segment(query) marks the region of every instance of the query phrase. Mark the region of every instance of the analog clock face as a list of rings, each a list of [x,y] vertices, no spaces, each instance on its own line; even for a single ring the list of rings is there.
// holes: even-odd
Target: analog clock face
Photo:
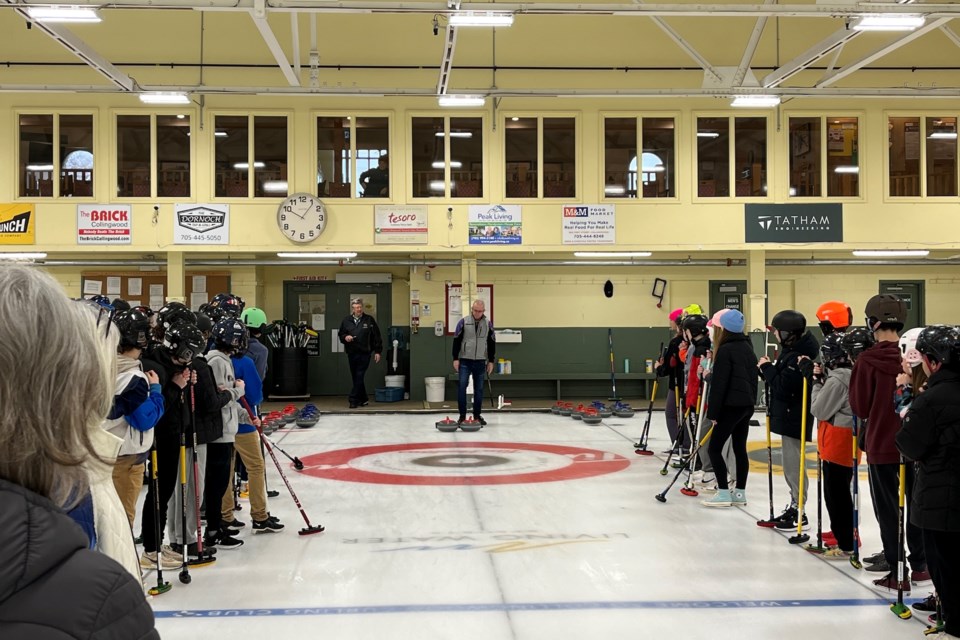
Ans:
[[[326,227],[326,214],[324,205],[317,197],[306,193],[297,193],[292,195],[280,204],[277,214],[277,225],[283,235],[294,242],[303,243],[309,243],[320,237]]]

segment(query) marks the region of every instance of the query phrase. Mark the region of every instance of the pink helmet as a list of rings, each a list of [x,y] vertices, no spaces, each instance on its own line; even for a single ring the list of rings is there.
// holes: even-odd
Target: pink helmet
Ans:
[[[730,309],[725,308],[716,312],[708,322],[707,325],[709,327],[720,326],[720,317]]]
[[[669,315],[669,321],[675,322],[682,316],[683,312],[683,308],[679,308],[672,311]]]

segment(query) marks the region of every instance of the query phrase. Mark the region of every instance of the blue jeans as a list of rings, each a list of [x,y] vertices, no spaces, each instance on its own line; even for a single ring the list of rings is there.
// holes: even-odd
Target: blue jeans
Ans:
[[[480,418],[483,396],[483,386],[484,376],[487,364],[486,360],[460,359],[459,364],[459,378],[458,401],[459,415],[465,418],[467,401],[466,397],[469,378],[472,376],[474,393],[473,404],[473,417]]]

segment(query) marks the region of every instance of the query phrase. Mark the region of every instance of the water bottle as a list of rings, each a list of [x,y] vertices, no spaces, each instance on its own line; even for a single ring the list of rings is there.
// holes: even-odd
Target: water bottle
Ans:
[[[629,374],[630,372],[630,362],[629,358],[625,358],[624,361],[624,373]]]

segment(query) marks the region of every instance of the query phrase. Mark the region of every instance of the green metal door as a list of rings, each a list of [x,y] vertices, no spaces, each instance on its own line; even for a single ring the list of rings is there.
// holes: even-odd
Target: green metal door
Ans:
[[[904,327],[904,331],[919,326],[925,326],[924,281],[881,281],[879,287],[879,293],[896,295],[905,301],[908,311],[907,320]],[[856,309],[854,312],[856,321]]]

